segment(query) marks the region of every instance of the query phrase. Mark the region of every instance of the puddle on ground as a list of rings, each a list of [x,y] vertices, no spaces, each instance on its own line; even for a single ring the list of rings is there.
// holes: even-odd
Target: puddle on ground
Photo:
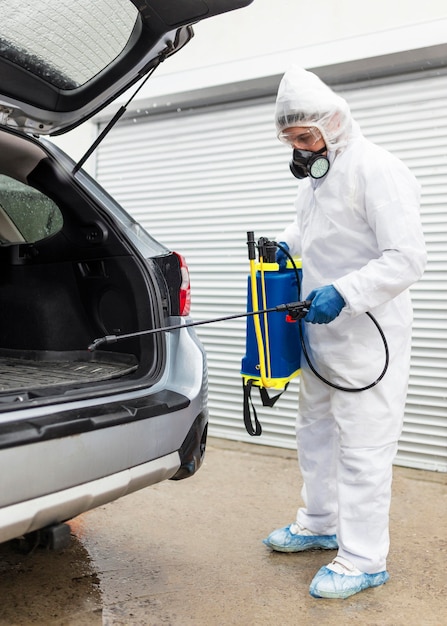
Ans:
[[[73,532],[68,547],[60,551],[53,551],[39,546],[25,545],[16,541],[0,544],[0,625],[16,625],[41,624],[46,626],[57,625],[95,626],[103,624],[101,596],[98,577],[92,567],[89,555],[78,538],[74,535],[76,520],[70,523]]]

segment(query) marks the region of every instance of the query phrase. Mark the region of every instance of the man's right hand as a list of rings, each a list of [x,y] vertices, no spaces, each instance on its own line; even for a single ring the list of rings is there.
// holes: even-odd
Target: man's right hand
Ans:
[[[314,290],[307,296],[306,300],[311,300],[311,305],[307,314],[304,319],[307,322],[319,324],[326,324],[331,322],[338,316],[345,305],[345,301],[333,285],[328,285]]]

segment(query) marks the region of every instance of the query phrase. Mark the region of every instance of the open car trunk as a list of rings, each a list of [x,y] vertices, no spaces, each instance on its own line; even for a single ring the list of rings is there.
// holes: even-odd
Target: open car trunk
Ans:
[[[31,139],[36,136],[61,134],[80,125],[135,85],[134,95],[157,67],[191,40],[196,22],[249,5],[253,0],[111,0],[80,0],[74,3],[55,3],[50,0],[25,1],[18,12],[16,1],[3,2],[0,30],[0,124],[4,130],[0,137],[0,305],[2,313],[0,328],[0,400],[23,401],[29,398],[67,394],[91,386],[93,393],[105,385],[116,387],[126,378],[127,390],[133,384],[148,387],[159,379],[166,364],[166,339],[159,333],[121,341],[90,354],[87,349],[95,339],[110,335],[127,334],[162,326],[166,316],[186,313],[176,301],[182,284],[182,268],[170,252],[117,213],[116,205],[80,168],[90,149],[75,167],[56,147]],[[122,106],[112,120],[113,125],[126,107]]]
[[[117,385],[122,380],[156,382],[163,362],[164,338],[155,335],[126,340],[92,353],[87,348],[95,338],[112,334],[128,333],[159,325],[167,299],[162,295],[163,283],[147,261],[141,258],[115,227],[110,215],[101,211],[100,203],[95,207],[71,177],[65,175],[50,156],[32,142],[10,133],[2,133],[0,141],[0,167],[0,309],[3,315],[0,330],[0,402],[21,401],[31,398],[57,395],[89,386],[93,389],[109,384]]]

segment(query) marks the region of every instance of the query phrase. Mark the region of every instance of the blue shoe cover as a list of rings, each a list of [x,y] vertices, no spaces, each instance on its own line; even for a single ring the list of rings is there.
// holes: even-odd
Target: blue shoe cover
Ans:
[[[317,549],[338,549],[338,544],[335,535],[324,535],[296,534],[291,531],[291,525],[274,531],[262,542],[267,546],[275,551],[284,552],[298,552]]]
[[[344,574],[333,571],[324,565],[317,573],[311,583],[309,591],[312,597],[319,598],[344,599],[370,587],[376,587],[386,583],[389,579],[389,575],[387,571],[383,571],[375,574],[360,573],[355,575]]]

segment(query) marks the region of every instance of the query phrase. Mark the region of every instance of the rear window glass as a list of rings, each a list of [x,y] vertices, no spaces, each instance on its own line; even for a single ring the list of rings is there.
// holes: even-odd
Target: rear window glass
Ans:
[[[49,198],[39,191],[5,175],[0,175],[0,243],[33,243],[46,238],[61,230],[63,223],[62,215],[57,205]]]
[[[136,8],[129,0],[31,0],[2,0],[1,6],[0,35],[0,55],[59,88],[72,89],[84,84],[106,67],[119,55],[126,45],[132,32],[139,14]]]

